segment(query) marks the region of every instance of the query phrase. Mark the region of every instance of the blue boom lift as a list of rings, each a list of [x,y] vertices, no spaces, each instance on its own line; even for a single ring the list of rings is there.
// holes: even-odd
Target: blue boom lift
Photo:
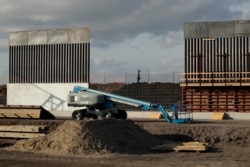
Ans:
[[[161,104],[154,104],[144,101],[112,94],[104,92],[78,86],[74,86],[73,91],[69,93],[68,98],[68,106],[81,107],[80,109],[73,111],[72,116],[73,119],[80,120],[86,117],[91,117],[95,119],[99,116],[104,118],[127,119],[127,112],[122,109],[115,109],[115,102],[134,106],[139,108],[142,110],[159,110],[167,122],[172,123],[188,123],[193,119],[187,115],[180,119],[178,111],[177,109],[172,110],[172,115],[171,117]]]

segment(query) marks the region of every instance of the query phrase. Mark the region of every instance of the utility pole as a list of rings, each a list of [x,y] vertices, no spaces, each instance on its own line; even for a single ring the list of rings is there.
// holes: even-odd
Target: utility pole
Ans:
[[[137,83],[140,83],[140,78],[141,80],[140,73],[141,71],[138,69],[137,72]]]

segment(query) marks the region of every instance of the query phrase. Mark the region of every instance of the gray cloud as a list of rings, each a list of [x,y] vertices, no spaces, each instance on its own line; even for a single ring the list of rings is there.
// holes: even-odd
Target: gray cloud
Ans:
[[[161,39],[158,44],[162,47],[173,47],[182,43],[182,39],[180,34],[183,30],[183,26],[184,22],[197,21],[215,21],[235,19],[246,19],[250,16],[249,11],[231,10],[234,6],[238,6],[244,2],[248,3],[248,0],[226,0],[222,1],[214,0],[129,0],[73,0],[69,1],[57,0],[45,0],[41,1],[27,0],[0,0],[0,21],[1,25],[0,30],[0,52],[1,56],[0,63],[0,76],[6,76],[8,70],[5,62],[8,58],[7,52],[8,48],[8,32],[12,31],[50,29],[59,28],[70,28],[90,26],[91,30],[91,35],[92,47],[106,49],[114,44],[134,39],[139,35],[145,33],[149,34],[153,38]],[[102,70],[108,68],[114,71],[124,68],[123,71],[127,70],[122,66],[123,62],[112,60],[104,60],[97,66],[93,63],[93,67]],[[91,55],[93,59],[96,55]]]
[[[234,17],[234,18],[241,15],[241,13],[236,11],[233,12],[229,10],[229,5],[237,4],[233,1],[229,0],[225,2],[219,2],[215,0],[205,1],[191,0],[187,1],[181,0],[177,1],[156,0],[152,1],[138,1],[141,2],[136,4],[130,3],[120,5],[119,3],[113,4],[112,8],[117,9],[115,14],[114,10],[110,10],[110,7],[102,9],[102,16],[100,22],[94,22],[90,21],[89,23],[93,28],[93,38],[94,40],[114,42],[121,42],[125,39],[129,39],[133,38],[139,34],[146,32],[156,36],[162,36],[166,35],[168,31],[179,31],[183,29],[183,23],[190,21],[218,20],[226,20]],[[125,6],[125,10],[121,9]],[[95,17],[95,13],[93,10],[93,14]],[[237,1],[238,4],[241,1]]]
[[[237,17],[241,15],[241,13],[236,11],[230,11],[228,7],[247,1],[245,0],[238,0],[237,2],[233,0],[227,0],[219,2],[216,0],[203,1],[205,0],[174,0],[138,0],[134,1],[130,0],[125,1],[123,0],[74,0],[68,1],[56,0],[52,1],[50,0],[38,1],[30,0],[8,1],[0,1],[2,6],[0,11],[2,15],[0,18],[2,29],[4,28],[8,30],[22,30],[43,29],[58,28],[90,26],[92,30],[92,37],[96,44],[101,46],[105,46],[113,42],[121,42],[125,39],[133,38],[139,34],[145,32],[159,36],[164,35],[169,31],[177,31],[183,29],[183,23],[189,21],[218,20],[223,20]]]

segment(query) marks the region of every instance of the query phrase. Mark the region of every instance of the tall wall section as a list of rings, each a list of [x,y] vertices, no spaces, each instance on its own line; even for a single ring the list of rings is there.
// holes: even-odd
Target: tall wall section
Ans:
[[[182,104],[187,109],[194,111],[225,112],[231,111],[242,112],[250,112],[250,21],[246,20],[239,20],[237,21],[209,22],[190,22],[184,24],[185,52],[185,72],[181,80],[182,94]]]
[[[67,93],[71,90],[74,85],[88,86],[89,79],[90,49],[90,28],[81,28],[77,29],[63,29],[45,30],[29,31],[9,32],[9,82],[7,85],[7,105],[41,105],[50,110],[67,110]]]

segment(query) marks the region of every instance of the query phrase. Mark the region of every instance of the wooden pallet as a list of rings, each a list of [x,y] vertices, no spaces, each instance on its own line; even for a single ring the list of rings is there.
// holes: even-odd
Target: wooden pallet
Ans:
[[[182,151],[197,151],[195,152],[200,153],[202,151],[206,151],[208,146],[208,144],[207,143],[197,142],[167,142],[165,143],[151,148],[151,151],[173,151],[177,152]]]
[[[28,125],[15,125],[11,126],[0,126],[0,138],[32,138],[36,137],[45,136],[48,131],[48,127],[44,126]]]
[[[0,118],[40,118],[40,108],[36,107],[24,108],[18,107],[20,108],[16,107],[10,107],[6,106],[4,107],[0,107]]]
[[[0,105],[0,118],[6,118],[23,119],[55,119],[55,116],[47,110],[40,106],[33,106],[23,105],[19,106],[11,105],[4,106]]]

